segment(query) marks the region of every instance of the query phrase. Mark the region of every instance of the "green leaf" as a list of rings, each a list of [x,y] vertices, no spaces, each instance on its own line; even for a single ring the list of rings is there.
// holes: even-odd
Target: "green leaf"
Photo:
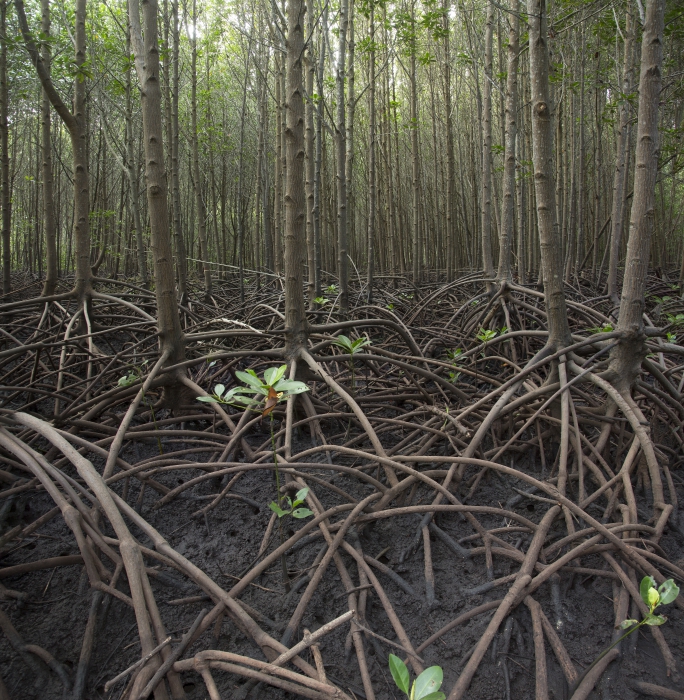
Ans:
[[[437,692],[431,693],[425,696],[423,696],[421,700],[445,700],[446,696],[443,692],[439,691]]]
[[[668,579],[659,586],[658,591],[660,595],[660,604],[666,605],[674,601],[678,597],[680,590],[678,586],[675,583],[673,579]]]
[[[310,488],[306,487],[301,489],[296,493],[295,500],[296,498],[295,503],[299,502],[299,503],[303,502],[306,498],[309,492],[309,489]]]
[[[310,509],[306,508],[297,508],[292,511],[293,517],[299,519],[303,519],[313,515],[313,513]]]
[[[218,403],[218,400],[213,396],[199,396],[201,397],[197,397],[197,400],[202,402],[211,403]]]
[[[414,692],[414,700],[421,700],[427,696],[439,690],[443,680],[443,672],[440,666],[432,666],[422,672],[415,681]]]
[[[635,625],[638,624],[638,621],[634,619],[626,619],[620,624],[620,628],[622,629],[626,629]]]
[[[280,519],[289,513],[289,511],[284,511],[279,505],[274,502],[269,503],[269,507]]]
[[[389,654],[389,668],[395,683],[401,691],[408,695],[409,691],[409,673],[407,668],[401,659],[393,654]]]
[[[645,624],[651,626],[659,626],[663,624],[667,621],[667,617],[660,615],[654,615],[656,614],[647,616],[644,620]]]
[[[343,349],[347,352],[351,353],[353,349],[352,343],[348,337],[344,335],[340,334],[334,342],[333,340],[333,344]]]
[[[275,385],[284,375],[287,369],[287,365],[283,365],[279,367],[275,367],[267,369],[264,373],[264,384],[271,386]]]
[[[283,379],[278,381],[274,388],[276,392],[285,392],[289,395],[294,395],[306,392],[310,389],[305,383],[298,381]]]
[[[259,391],[263,390],[262,389],[262,383],[253,371],[249,370],[248,372],[238,371],[235,372],[236,377],[244,383],[249,386]]]
[[[225,390],[225,386],[222,384],[217,384],[214,389],[214,392],[216,396],[220,397],[224,394]]]
[[[640,586],[640,594],[644,603],[650,607],[649,598],[649,589],[656,586],[656,581],[652,577],[647,575],[642,580]]]

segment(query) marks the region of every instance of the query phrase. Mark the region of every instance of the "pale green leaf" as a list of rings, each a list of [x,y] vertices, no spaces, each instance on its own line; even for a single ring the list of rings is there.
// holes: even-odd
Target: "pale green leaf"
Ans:
[[[408,695],[409,691],[409,681],[410,679],[408,669],[402,660],[393,654],[389,654],[389,668],[396,685],[401,691]]]

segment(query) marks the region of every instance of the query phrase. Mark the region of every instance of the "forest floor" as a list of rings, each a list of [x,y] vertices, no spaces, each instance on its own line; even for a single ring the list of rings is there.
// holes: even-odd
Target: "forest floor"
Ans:
[[[275,518],[268,505],[276,496],[268,420],[226,406],[235,423],[251,421],[240,437],[208,404],[188,404],[180,416],[157,404],[161,391],[151,388],[129,427],[119,457],[124,467],[108,485],[180,554],[228,593],[239,580],[245,584],[237,595],[262,630],[280,640],[306,591],[310,595],[286,648],[353,608],[357,614],[356,640],[347,621],[318,641],[325,674],[317,678],[353,698],[369,697],[359,666],[360,659],[377,700],[403,697],[388,671],[388,653],[443,668],[447,696],[464,671],[519,573],[536,529],[556,502],[552,494],[560,463],[567,459],[567,497],[598,522],[635,525],[629,546],[647,553],[664,575],[684,584],[684,520],[676,505],[684,501],[682,416],[644,379],[659,402],[639,399],[658,453],[668,464],[666,489],[674,512],[660,528],[645,463],[638,462],[631,475],[638,523],[625,517],[620,494],[607,489],[587,505],[587,495],[605,485],[629,458],[632,436],[628,421],[605,412],[605,399],[588,383],[573,396],[570,421],[596,446],[607,423],[610,427],[599,457],[585,444],[584,454],[599,465],[599,477],[575,459],[579,430],[566,438],[553,402],[499,457],[499,452],[547,397],[542,369],[525,391],[538,393],[498,418],[469,463],[448,486],[452,505],[430,506],[451,465],[446,458],[463,454],[495,400],[489,394],[515,375],[543,345],[543,322],[533,288],[516,308],[513,302],[494,315],[476,278],[458,286],[426,285],[415,300],[413,287],[382,289],[374,307],[357,301],[355,328],[335,327],[336,314],[317,312],[311,354],[363,409],[395,470],[408,465],[406,487],[374,514],[375,501],[357,512],[333,561],[311,586],[328,545],[324,527],[306,527],[312,519]],[[0,636],[0,675],[12,700],[71,698],[81,659],[84,699],[128,698],[135,673],[105,689],[105,684],[141,658],[141,640],[125,574],[111,582],[124,596],[95,593],[81,557],[84,550],[58,511],[37,529],[29,526],[54,509],[55,501],[2,444],[0,476],[9,495],[0,490],[0,590],[4,635]],[[625,581],[642,578],[608,539],[587,547],[593,526],[568,510],[552,520],[532,576],[558,561],[557,570],[532,592],[562,648],[559,652],[548,628],[542,661],[529,604],[516,604],[493,635],[463,697],[475,700],[538,698],[540,673],[545,673],[549,699],[570,699],[572,672],[577,677],[611,641],[620,612],[630,604]],[[100,475],[105,467],[106,451],[135,392],[120,395],[92,418],[86,411],[116,386],[148,354],[154,363],[154,338],[145,340],[145,326],[123,331],[104,301],[97,320],[107,330],[88,376],[90,391],[81,397],[86,343],[48,347],[48,339],[64,335],[65,320],[74,312],[65,304],[44,324],[43,351],[0,357],[3,430],[26,443],[69,478],[59,488],[83,499],[85,520],[94,500],[80,474],[42,437],[10,419],[20,409],[52,421],[58,395],[63,416],[54,425],[101,449],[83,451]],[[389,485],[363,426],[344,399],[322,381],[308,381],[314,415],[299,402],[288,420],[284,403],[274,410],[274,428],[286,478],[315,491],[317,512],[328,511],[329,538],[365,498],[382,498]],[[186,316],[192,380],[210,394],[218,381],[234,387],[236,369],[277,366],[278,316],[267,308],[283,306],[275,292],[256,288],[241,309],[228,281],[211,306],[196,301]],[[621,643],[620,652],[582,698],[626,700],[644,697],[636,683],[651,683],[682,693],[684,686],[684,611],[670,604],[660,640],[644,628]],[[173,648],[202,613],[215,610],[218,598],[180,566],[150,555],[156,544],[129,513],[125,521],[142,550],[154,598]],[[264,660],[263,648],[220,609],[207,629],[182,652],[186,660],[208,649]],[[292,698],[300,694],[262,682],[253,689],[246,677],[215,665],[212,676],[220,698]],[[581,291],[584,317],[572,329],[579,339],[610,332],[607,300],[592,301],[589,289]],[[12,335],[0,351],[33,342],[40,309],[13,311],[4,328]],[[681,301],[665,299],[664,283],[654,279],[651,312],[674,323]],[[64,346],[74,368],[57,387],[54,378],[22,377],[41,361],[55,373]],[[352,364],[330,340],[340,332],[372,340]],[[183,669],[180,682],[188,700],[211,697],[200,672]],[[681,394],[682,358],[663,351],[659,366]],[[286,583],[280,556],[258,572],[258,564],[288,538]],[[119,536],[106,517],[98,531],[114,547]],[[475,608],[482,610],[432,640],[446,625]],[[131,290],[125,299],[147,309],[146,295]],[[143,340],[134,353],[111,363],[111,357]],[[484,468],[476,460],[497,461],[509,471]],[[421,528],[427,507],[432,507],[432,525]],[[307,648],[300,656],[314,666],[316,655]],[[39,570],[8,570],[37,561]],[[113,564],[101,553],[100,574]],[[497,345],[495,339],[514,331],[521,333]],[[585,548],[573,558],[569,543]],[[124,476],[134,466],[143,477]],[[284,444],[289,419],[292,443]],[[634,600],[629,617],[640,617]],[[361,567],[354,548],[369,565]]]

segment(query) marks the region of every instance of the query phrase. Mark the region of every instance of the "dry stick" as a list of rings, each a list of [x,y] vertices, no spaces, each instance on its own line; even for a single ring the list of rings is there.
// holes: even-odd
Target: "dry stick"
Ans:
[[[160,644],[147,654],[110,680],[104,685],[105,694],[117,683],[146,663],[156,654],[173,641],[171,635]]]
[[[209,611],[205,608],[200,612],[190,628],[183,637],[177,647],[173,649],[164,662],[155,673],[155,674],[136,698],[130,700],[139,700],[148,696],[180,657],[189,645],[194,635],[202,621]]]
[[[370,422],[365,415],[357,403],[338,383],[333,380],[320,364],[316,362],[313,358],[306,350],[301,350],[301,356],[311,369],[319,374],[327,385],[345,401],[361,424],[376,452],[379,457],[386,457],[386,453]],[[397,485],[398,481],[393,469],[383,464],[384,471],[391,486]]]
[[[112,499],[112,494],[90,461],[81,456],[56,430],[42,420],[21,412],[14,415],[15,420],[35,431],[47,439],[65,455],[74,465],[80,475],[97,498],[98,502],[117,534],[121,555],[126,571],[135,611],[143,654],[148,653],[154,646],[148,615],[148,609],[142,585],[142,577],[146,576],[140,548],[128,529],[117,507]],[[141,673],[138,677],[142,682],[146,681],[145,674]],[[163,696],[155,691],[155,698],[159,695],[158,700],[162,700]],[[156,666],[152,665],[149,670],[153,673]]]
[[[531,596],[527,596],[524,601],[531,613],[533,626],[533,638],[534,642],[536,671],[535,676],[536,680],[535,695],[536,700],[548,700],[548,682],[546,660],[546,653],[544,641],[543,627],[540,613],[542,607]]]
[[[526,554],[517,579],[504,598],[484,633],[478,642],[471,656],[448,697],[448,700],[460,700],[467,690],[477,669],[500,625],[512,608],[521,593],[531,580],[531,574],[549,530],[553,522],[561,510],[559,506],[552,506],[541,520]]]
[[[102,477],[105,481],[114,471],[119,453],[129,426],[141,401],[151,385],[159,371],[167,360],[171,353],[171,350],[166,350],[155,364],[144,381],[136,396],[130,405],[125,415],[120,424],[113,441],[110,447]]]
[[[319,645],[313,644],[310,647],[312,653],[314,657],[315,664],[318,671],[318,680],[323,683],[326,683],[327,679],[325,669],[322,658]],[[309,637],[311,633],[308,629],[304,628],[304,634],[305,638]]]

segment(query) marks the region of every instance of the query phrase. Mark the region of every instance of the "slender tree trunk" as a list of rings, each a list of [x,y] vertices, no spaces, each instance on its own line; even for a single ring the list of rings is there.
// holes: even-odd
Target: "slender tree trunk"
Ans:
[[[446,281],[451,282],[454,276],[455,252],[456,210],[455,173],[455,163],[453,129],[451,86],[450,32],[449,21],[450,0],[444,0],[444,28],[445,32],[444,41],[444,97],[447,159],[447,177],[446,226],[445,234],[446,238]]]
[[[305,140],[304,130],[305,114],[303,91],[304,17],[306,11],[305,0],[287,0],[287,22],[288,26],[287,47],[286,141],[287,176],[285,202],[285,325],[286,353],[292,357],[306,341],[307,327],[303,289],[303,272],[306,259],[306,200],[304,182]]]
[[[46,253],[46,276],[42,292],[45,297],[55,293],[58,279],[58,271],[56,237],[56,225],[53,188],[51,122],[51,113],[50,102],[45,90],[41,90],[41,145],[42,167],[43,219]],[[41,0],[41,30],[45,38],[49,38],[51,29],[50,6],[49,0]],[[42,58],[46,71],[50,76],[50,51],[48,41],[44,41],[41,48]]]
[[[237,212],[238,251],[240,286],[240,300],[243,305],[245,300],[244,279],[245,242],[243,212],[244,214],[243,197],[243,160],[245,128],[246,104],[248,85],[248,75],[251,51],[251,37],[250,35],[245,62],[244,82],[241,108],[238,165]]]
[[[316,271],[314,228],[315,207],[314,196],[315,163],[314,142],[314,104],[313,100],[315,67],[313,52],[313,20],[314,8],[312,2],[308,0],[307,13],[307,33],[309,37],[305,56],[306,76],[305,128],[306,134],[306,214],[307,276],[307,292],[309,308],[315,309],[315,283]]]
[[[281,255],[283,222],[282,198],[283,182],[282,126],[281,112],[284,108],[283,101],[281,76],[283,69],[283,58],[277,54],[276,59],[275,97],[276,107],[276,155],[274,168],[275,172],[274,213],[274,269],[277,275],[282,272],[281,261]]]
[[[315,285],[314,298],[321,296],[322,292],[321,277],[321,267],[322,263],[321,250],[321,207],[322,185],[321,176],[323,133],[323,85],[326,49],[326,41],[328,21],[328,4],[326,3],[323,10],[319,60],[317,70],[317,92],[321,97],[318,102],[316,112],[315,162],[314,183],[314,204],[313,225],[314,247],[314,279]]]
[[[660,140],[658,128],[658,110],[662,86],[663,40],[665,0],[651,0],[647,5],[642,37],[637,136],[633,198],[624,277],[617,329],[625,334],[618,346],[613,350],[610,367],[614,384],[621,391],[629,391],[638,375],[646,350],[643,328],[644,295],[650,252],[650,246],[655,214],[655,187],[660,149]]]
[[[499,281],[508,281],[512,280],[511,267],[511,250],[514,231],[515,207],[515,181],[516,167],[515,154],[517,133],[516,128],[517,100],[517,80],[519,41],[519,0],[511,0],[511,14],[509,18],[510,27],[507,54],[507,78],[505,108],[505,137],[503,199],[501,222],[498,276]]]
[[[525,109],[520,109],[519,126],[517,130],[516,147],[517,159],[516,170],[517,174],[516,183],[516,191],[518,214],[517,263],[518,282],[523,285],[527,282],[525,253],[526,247],[526,239],[529,235],[526,224],[527,219],[526,205],[527,197],[526,192],[525,163],[525,124],[524,119]],[[523,98],[520,102],[524,102],[524,90],[521,90]]]
[[[158,328],[160,336],[160,353],[169,353],[168,364],[180,363],[185,359],[184,338],[181,330],[175,286],[171,240],[168,216],[167,182],[164,155],[162,117],[162,102],[157,21],[158,15],[158,0],[143,0],[143,27],[141,32],[139,0],[129,0],[131,37],[141,92],[145,157],[146,190],[150,223],[150,245],[154,267],[155,292],[157,303]],[[174,392],[166,397],[173,408],[178,398],[178,393]]]
[[[184,234],[182,228],[180,193],[179,136],[179,72],[180,32],[179,23],[178,0],[172,0],[172,96],[171,137],[171,169],[173,228],[176,246],[176,262],[178,281],[178,292],[181,304],[185,304],[187,300],[187,257]]]
[[[630,106],[627,97],[632,91],[633,75],[633,48],[634,40],[633,17],[631,6],[627,5],[626,16],[622,85],[621,89],[622,93],[615,171],[613,185],[613,194],[611,214],[611,235],[607,292],[613,304],[617,306],[619,302],[617,288],[617,273],[622,242],[627,158],[630,126]]]
[[[416,30],[415,21],[415,0],[411,4],[410,74],[410,125],[412,176],[412,278],[414,286],[419,285],[421,281],[423,248],[420,221],[420,178],[418,128],[417,64],[417,44],[415,34]]]
[[[346,163],[346,137],[345,91],[347,39],[349,6],[349,0],[340,0],[338,49],[336,79],[337,104],[336,147],[337,169],[337,200],[338,244],[338,272],[340,287],[340,310],[342,315],[346,315],[349,309],[348,286],[348,225]]]
[[[0,7],[0,172],[0,176],[2,219],[3,287],[3,294],[9,294],[11,290],[11,205],[9,167],[9,126],[8,122],[9,102],[9,97],[7,71],[7,22],[7,10],[8,4],[6,0],[2,0]]]
[[[584,97],[585,83],[585,63],[586,41],[584,24],[582,24],[581,34],[580,71],[580,91],[579,100],[580,104],[579,115],[579,137],[578,190],[577,195],[578,203],[577,207],[576,250],[574,267],[575,275],[579,276],[581,272],[580,267],[584,258],[585,245],[586,193],[586,177],[585,164],[586,158],[586,144],[584,123],[585,119],[585,101]]]
[[[131,72],[130,67],[126,72],[126,111],[125,115],[126,127],[126,158],[125,169],[129,184],[129,194],[135,232],[139,273],[143,287],[148,288],[149,284],[147,265],[147,256],[144,246],[142,225],[140,213],[140,199],[138,179],[138,165],[135,157],[133,120],[132,116],[133,112],[131,94]],[[131,54],[130,37],[130,28],[127,38],[127,55]]]
[[[528,0],[529,46],[534,180],[535,186],[537,219],[541,257],[541,276],[543,280],[549,333],[547,345],[552,348],[561,348],[571,342],[563,283],[563,259],[559,228],[556,215],[553,157],[553,118],[549,96],[549,62],[546,0]]]
[[[370,42],[369,59],[369,101],[368,105],[369,117],[369,128],[368,143],[369,147],[368,160],[368,189],[369,193],[368,208],[367,251],[367,273],[368,303],[373,303],[373,285],[375,254],[376,216],[377,199],[376,182],[376,77],[375,54],[375,36],[374,5],[371,4],[369,15],[369,38]]]
[[[482,248],[484,276],[488,278],[494,277],[491,232],[492,217],[491,213],[492,201],[491,153],[492,133],[492,80],[494,4],[489,0],[487,7],[487,14],[485,34],[485,76],[482,103],[482,175],[481,224]]]
[[[191,131],[193,176],[195,192],[196,213],[198,224],[198,233],[204,278],[206,296],[210,297],[212,293],[212,281],[206,229],[206,210],[204,200],[202,196],[201,175],[199,164],[199,140],[197,118],[197,7],[196,0],[193,0],[193,30],[190,38],[191,42]],[[241,244],[239,240],[237,245],[241,250]]]

